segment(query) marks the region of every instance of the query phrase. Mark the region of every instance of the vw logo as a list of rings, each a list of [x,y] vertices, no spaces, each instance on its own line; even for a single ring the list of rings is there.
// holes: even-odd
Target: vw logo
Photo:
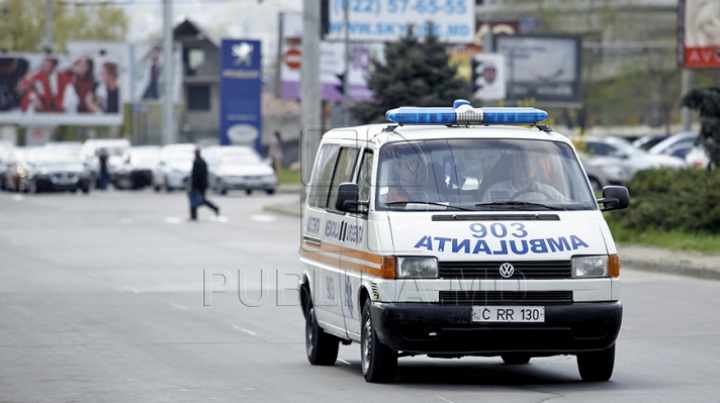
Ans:
[[[499,270],[500,275],[504,278],[509,278],[513,276],[514,272],[514,267],[512,264],[508,263],[504,263],[500,265]]]

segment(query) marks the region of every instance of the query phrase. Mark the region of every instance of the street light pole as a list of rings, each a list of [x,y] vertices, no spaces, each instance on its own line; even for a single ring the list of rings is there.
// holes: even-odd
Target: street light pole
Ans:
[[[301,155],[302,163],[302,180],[304,184],[308,185],[316,154],[322,136],[321,117],[321,91],[319,62],[320,58],[320,0],[303,0],[303,24],[301,74],[301,131],[302,151]]]
[[[174,143],[174,128],[173,105],[173,79],[172,74],[173,70],[172,49],[173,39],[172,30],[172,0],[163,0],[163,11],[164,15],[163,34],[163,74],[164,82],[162,119],[163,123],[162,138],[162,144],[165,145]]]
[[[342,107],[343,115],[343,126],[349,126],[349,84],[350,62],[351,55],[350,55],[349,32],[349,0],[344,0],[344,18],[345,24],[344,47],[344,66],[343,95]]]
[[[54,40],[53,35],[53,17],[52,0],[46,0],[46,15],[45,38],[45,50],[47,54],[53,54],[53,44]]]

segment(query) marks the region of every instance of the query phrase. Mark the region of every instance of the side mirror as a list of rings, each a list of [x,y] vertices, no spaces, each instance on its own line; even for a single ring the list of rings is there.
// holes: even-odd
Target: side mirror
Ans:
[[[359,201],[359,193],[357,184],[347,182],[349,183],[341,183],[338,188],[338,195],[334,208],[339,211],[353,213],[361,213],[366,214],[368,210],[360,210],[359,206],[368,206],[368,202]]]
[[[596,201],[604,205],[601,209],[601,211],[621,210],[627,208],[629,205],[629,193],[627,188],[622,186],[607,186],[602,189],[603,198]]]

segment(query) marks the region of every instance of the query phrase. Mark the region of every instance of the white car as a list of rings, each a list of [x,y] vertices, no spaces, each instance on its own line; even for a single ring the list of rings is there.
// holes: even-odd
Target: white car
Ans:
[[[162,187],[168,192],[177,189],[186,189],[190,187],[193,162],[195,157],[194,153],[197,147],[193,144],[187,143],[185,144],[178,144],[168,145],[162,148],[160,155],[160,160],[158,166],[153,175],[153,185],[155,190],[159,192]]]
[[[139,189],[148,186],[153,186],[154,174],[159,168],[160,153],[161,149],[159,146],[140,146],[136,147],[132,147],[126,151],[122,158],[123,164],[116,172],[113,179],[113,183],[116,188],[123,189]]]
[[[277,184],[277,178],[273,168],[267,162],[263,161],[261,157],[253,148],[241,146],[217,146],[202,151],[208,165],[209,186],[216,192],[224,195],[230,190],[244,190],[249,196],[254,190],[263,191],[270,195],[274,194]]]
[[[596,171],[596,168],[602,167],[602,173],[621,181],[631,180],[638,171],[649,169],[666,168],[680,169],[687,166],[683,159],[661,154],[653,154],[634,147],[624,139],[610,136],[589,136],[580,140],[586,144],[586,151],[589,155],[586,162],[594,167],[588,171]],[[616,181],[604,182],[597,176],[600,187],[609,184],[617,184]]]
[[[126,139],[90,139],[85,141],[80,149],[80,160],[88,169],[95,180],[99,179],[99,157],[102,149],[105,149],[108,155],[108,171],[111,181],[116,171],[123,165],[122,156],[131,145],[130,141]]]
[[[690,166],[698,168],[707,168],[710,161],[703,146],[701,145],[697,145],[692,148],[685,157],[685,160]]]

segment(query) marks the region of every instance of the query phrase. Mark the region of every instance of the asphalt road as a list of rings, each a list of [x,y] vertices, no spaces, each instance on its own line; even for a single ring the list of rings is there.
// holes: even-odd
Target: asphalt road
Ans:
[[[294,291],[299,233],[298,218],[271,215],[261,209],[265,204],[297,201],[297,195],[209,196],[222,207],[220,219],[213,219],[210,210],[200,210],[200,222],[187,222],[187,201],[184,193],[111,192],[88,195],[54,194],[28,195],[0,194],[0,402],[122,402],[181,401],[324,402],[561,402],[720,402],[720,282],[623,270],[621,299],[625,305],[625,317],[618,345],[615,372],[610,382],[594,384],[580,382],[574,357],[534,358],[529,365],[507,366],[498,358],[464,358],[460,360],[436,360],[419,357],[401,359],[395,384],[368,385],[361,376],[358,345],[340,347],[340,359],[334,367],[311,367],[304,356],[304,324]],[[217,291],[204,301],[203,282],[205,277]]]

